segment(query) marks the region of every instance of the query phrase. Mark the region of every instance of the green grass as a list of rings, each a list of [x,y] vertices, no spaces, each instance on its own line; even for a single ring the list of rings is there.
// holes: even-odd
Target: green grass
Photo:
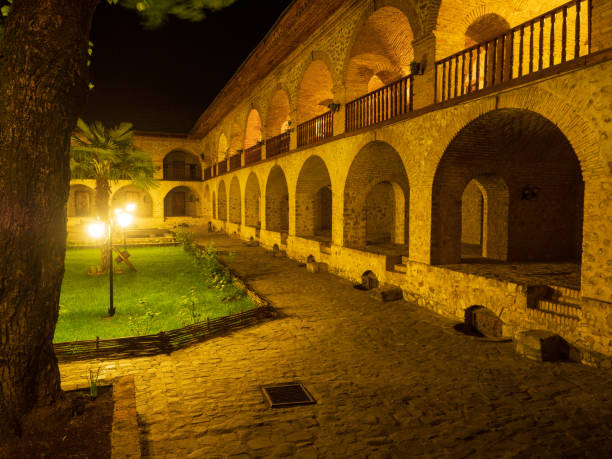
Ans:
[[[109,275],[95,276],[88,275],[88,267],[100,264],[100,249],[75,249],[66,251],[65,271],[60,300],[60,314],[54,337],[55,342],[123,337],[139,334],[134,327],[134,316],[142,320],[147,309],[157,313],[152,321],[148,334],[182,327],[183,323],[179,314],[184,305],[184,296],[189,295],[192,287],[203,318],[214,318],[249,309],[256,305],[233,285],[220,289],[206,287],[209,283],[202,271],[194,262],[194,258],[180,247],[149,247],[145,248],[130,248],[130,260],[138,271],[114,274],[114,302],[117,314],[111,318],[106,317],[109,304]],[[227,297],[236,297],[230,301]]]

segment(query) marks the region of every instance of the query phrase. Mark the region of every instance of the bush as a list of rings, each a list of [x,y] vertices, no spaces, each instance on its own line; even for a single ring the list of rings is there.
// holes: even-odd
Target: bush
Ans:
[[[193,252],[195,248],[195,237],[193,232],[186,230],[183,226],[179,226],[175,233],[175,240],[182,245],[184,250],[189,252]]]
[[[160,312],[154,312],[149,308],[147,306],[147,302],[145,298],[139,298],[138,303],[143,309],[143,311],[138,313],[128,315],[128,325],[134,336],[140,336],[149,334],[153,327],[155,321]]]

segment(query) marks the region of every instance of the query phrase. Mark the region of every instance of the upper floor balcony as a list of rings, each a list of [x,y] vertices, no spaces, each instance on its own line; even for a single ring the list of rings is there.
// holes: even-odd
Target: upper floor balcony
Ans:
[[[204,180],[274,157],[332,140],[336,137],[413,117],[424,111],[430,111],[466,100],[552,76],[586,64],[585,57],[591,55],[593,0],[573,0],[511,27],[500,17],[486,17],[490,28],[484,33],[480,18],[467,28],[466,48],[428,64],[414,60],[414,52],[404,55],[399,50],[395,60],[405,63],[394,71],[365,72],[371,52],[367,37],[357,37],[350,54],[346,71],[344,91],[348,98],[344,105],[336,101],[334,83],[330,72],[322,60],[313,60],[303,75],[297,94],[292,97],[297,100],[297,127],[291,129],[291,110],[287,92],[282,89],[275,90],[269,105],[266,132],[274,134],[264,140],[261,117],[253,105],[250,110],[244,135],[234,122],[229,143],[237,153],[231,158],[220,161],[205,170]],[[408,27],[398,43],[409,46],[413,38]],[[367,24],[363,27],[380,28],[380,23]],[[437,49],[435,54],[443,54],[443,50]],[[361,48],[368,49],[370,54],[365,53]],[[240,150],[241,145],[251,145]],[[401,26],[388,25],[393,29]],[[394,22],[402,22],[395,17]]]

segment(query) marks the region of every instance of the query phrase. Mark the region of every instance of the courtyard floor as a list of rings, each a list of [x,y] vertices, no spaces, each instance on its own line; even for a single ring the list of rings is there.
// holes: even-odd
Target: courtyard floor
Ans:
[[[381,303],[349,282],[329,274],[310,274],[297,262],[273,255],[258,247],[248,247],[240,240],[214,235],[217,248],[235,252],[231,267],[280,312],[280,318],[167,355],[148,358],[67,363],[60,366],[64,385],[86,384],[88,369],[100,367],[104,379],[129,374],[134,376],[143,457],[275,457],[291,456],[307,458],[412,457],[610,457],[612,453],[612,369],[598,369],[572,363],[536,363],[516,356],[512,343],[491,342],[457,333],[454,322],[402,301]],[[267,408],[259,386],[292,381],[302,381],[318,402],[314,405],[277,409]],[[199,241],[208,245],[210,236]]]

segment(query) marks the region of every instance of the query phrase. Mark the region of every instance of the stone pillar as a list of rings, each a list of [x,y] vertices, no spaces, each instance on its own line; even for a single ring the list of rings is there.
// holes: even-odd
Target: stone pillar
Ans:
[[[429,264],[431,255],[430,249],[431,243],[431,231],[432,189],[431,185],[414,185],[410,187],[409,226],[409,256],[410,260],[416,261]]]
[[[436,41],[434,35],[431,33],[417,40],[413,41],[414,56],[414,60],[421,64],[421,71],[425,71],[422,75],[415,75],[413,78],[413,92],[414,96],[413,103],[413,110],[428,106],[434,103],[435,73],[435,47]]]
[[[612,284],[608,267],[612,265],[612,247],[610,240],[612,233],[612,186],[612,176],[590,178],[585,181],[584,214],[581,275],[581,292],[583,297],[612,303]]]
[[[346,97],[346,93],[344,85],[338,85],[333,89],[334,97],[334,102],[340,104],[340,108],[338,112],[333,113],[333,135],[336,136],[345,132],[345,113]]]
[[[608,0],[592,0],[591,47],[591,52],[597,52],[609,48],[610,44],[612,41],[612,3]],[[581,16],[587,17],[586,2],[582,2]]]

